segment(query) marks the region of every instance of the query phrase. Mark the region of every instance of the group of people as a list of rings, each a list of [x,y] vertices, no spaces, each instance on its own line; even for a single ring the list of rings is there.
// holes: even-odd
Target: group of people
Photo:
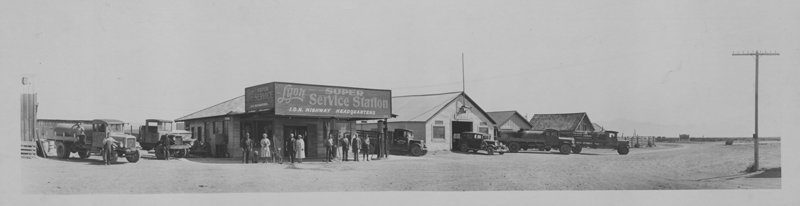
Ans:
[[[361,135],[353,134],[352,136],[348,134],[342,135],[332,133],[323,139],[323,145],[326,149],[325,158],[325,162],[342,161],[350,161],[349,153],[353,154],[352,160],[357,162],[362,161],[371,161],[372,158],[370,152],[372,146],[370,143],[370,138]],[[242,158],[242,163],[246,164],[251,162],[256,163],[261,162],[267,164],[271,158],[273,163],[283,164],[283,156],[281,152],[281,147],[272,144],[265,132],[260,141],[260,149],[254,151],[255,143],[251,138],[249,133],[245,133],[245,139],[241,142]],[[291,163],[302,163],[305,156],[305,141],[303,135],[290,134],[290,140],[285,142],[283,146]]]
[[[250,162],[257,163],[260,161],[264,164],[268,163],[271,158],[273,163],[283,164],[283,156],[281,152],[281,148],[274,145],[271,142],[268,138],[268,134],[264,133],[260,142],[261,148],[254,152],[254,143],[249,133],[245,133],[245,140],[241,143],[243,163],[246,164]],[[301,163],[305,157],[305,143],[302,135],[297,135],[291,134],[291,140],[286,142],[285,147],[284,145],[285,150],[289,152],[289,158],[292,164],[296,162]],[[250,157],[251,153],[253,157]]]
[[[371,161],[372,158],[370,152],[373,146],[370,142],[370,138],[361,135],[353,134],[352,136],[348,134],[342,135],[341,136],[332,132],[324,140],[323,145],[326,149],[326,162],[332,162],[336,160],[344,162],[349,160],[349,153],[353,154],[352,160],[357,162],[360,161]],[[351,136],[351,138],[347,137]]]

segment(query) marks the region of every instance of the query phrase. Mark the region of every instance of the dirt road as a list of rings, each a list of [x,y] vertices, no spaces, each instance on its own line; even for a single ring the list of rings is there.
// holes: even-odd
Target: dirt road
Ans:
[[[450,191],[513,190],[613,190],[664,189],[757,189],[781,188],[780,167],[780,142],[765,142],[760,147],[761,167],[771,169],[766,173],[754,175],[741,173],[753,161],[752,144],[738,144],[725,147],[722,142],[705,143],[673,144],[661,143],[659,148],[633,148],[629,155],[619,155],[611,149],[585,149],[581,154],[561,155],[554,151],[549,152],[527,151],[502,155],[492,155],[467,153],[432,152],[423,157],[408,157],[394,156],[388,160],[367,162],[325,163],[317,161],[308,161],[302,164],[242,164],[238,161],[200,158],[190,158],[166,161],[153,159],[153,154],[142,151],[143,159],[136,163],[128,163],[123,159],[117,165],[103,166],[99,158],[61,160],[47,159],[22,159],[22,192],[29,194],[94,194],[187,193],[344,191]]]

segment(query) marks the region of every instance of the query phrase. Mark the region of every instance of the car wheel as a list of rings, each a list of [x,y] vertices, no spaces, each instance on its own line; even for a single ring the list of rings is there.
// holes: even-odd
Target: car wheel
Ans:
[[[175,153],[175,157],[180,158],[182,158],[186,156],[186,151],[184,150],[177,150]]]
[[[66,148],[66,144],[63,144],[65,143],[59,141],[59,142],[56,143],[56,153],[58,158],[64,159],[69,158],[70,153],[68,149]]]
[[[126,159],[131,163],[135,163],[139,161],[140,158],[139,151],[134,151],[132,154],[126,155]]]
[[[582,149],[582,148],[581,146],[577,146],[577,147],[572,148],[572,152],[576,154],[577,154],[581,153]]]
[[[412,147],[410,151],[411,151],[411,155],[416,156],[421,156],[423,152],[420,145],[414,144],[416,145],[412,145]]]
[[[538,147],[537,149],[540,151],[545,151],[545,148],[543,147]]]
[[[499,152],[500,155],[503,155],[505,153],[503,152]]]
[[[491,147],[487,147],[486,150],[489,155],[493,155],[494,153],[494,149]]]
[[[626,145],[622,146],[621,146],[617,149],[618,153],[618,154],[623,155],[627,155],[629,152],[629,147]]]
[[[91,154],[87,151],[79,151],[78,153],[80,158],[84,159],[89,157],[90,155]]]
[[[165,159],[164,153],[165,149],[163,146],[157,146],[155,149],[155,155],[157,159]]]
[[[461,152],[469,152],[469,148],[467,144],[466,143],[462,143],[464,144],[461,144],[460,149]]]
[[[566,144],[562,144],[559,149],[559,152],[562,154],[568,155],[571,152],[572,148],[570,145]]]
[[[549,147],[545,147],[545,151],[551,151],[551,148]]]
[[[508,145],[508,147],[509,151],[515,153],[519,151],[520,147],[519,143],[513,142]]]

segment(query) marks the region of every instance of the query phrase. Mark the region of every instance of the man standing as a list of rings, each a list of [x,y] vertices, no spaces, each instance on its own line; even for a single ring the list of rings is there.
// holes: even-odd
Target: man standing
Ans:
[[[363,138],[363,142],[362,146],[363,148],[363,159],[366,161],[372,161],[370,160],[371,158],[369,153],[370,147],[370,139],[368,135],[364,135]]]
[[[291,140],[287,141],[286,148],[289,154],[288,155],[291,163],[294,163],[295,159],[295,145],[296,139],[295,141],[295,136],[292,132],[292,134],[290,134],[290,139]]]
[[[252,140],[250,139],[250,135],[249,133],[245,133],[245,140],[241,142],[243,143],[241,144],[242,150],[243,160],[243,164],[248,164],[250,159],[250,155],[252,152]]]
[[[339,142],[340,142],[339,145],[341,146],[342,156],[342,161],[346,162],[347,160],[348,162],[348,156],[349,142],[347,138],[345,137],[348,135],[344,135],[340,137]]]
[[[103,141],[103,157],[105,165],[110,165],[111,158],[114,156],[113,152],[115,145],[118,141],[115,140],[111,137],[110,132],[106,132],[106,137]]]
[[[351,141],[352,148],[351,149],[354,157],[354,161],[358,162],[359,160],[359,152],[361,148],[361,141],[359,137],[355,134],[353,134],[353,138]]]
[[[333,143],[332,138],[333,133],[330,133],[325,139],[323,143],[323,145],[326,149],[326,154],[325,152],[326,158],[326,163],[328,163],[332,161],[332,152],[333,146],[332,148]]]

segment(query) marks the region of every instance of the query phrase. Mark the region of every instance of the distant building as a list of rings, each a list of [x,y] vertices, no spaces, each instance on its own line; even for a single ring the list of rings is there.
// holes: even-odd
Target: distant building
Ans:
[[[679,141],[688,141],[686,142],[690,141],[690,135],[688,134],[680,134],[679,137]]]
[[[529,130],[533,127],[528,120],[516,111],[499,111],[495,112],[486,112],[495,122],[497,122],[496,126],[497,130],[502,131],[517,131],[521,129],[525,130]]]
[[[553,129],[561,131],[563,133],[584,134],[595,131],[593,125],[585,111],[580,113],[547,114],[535,114],[530,121],[530,123],[535,131],[542,131],[546,129]]]

